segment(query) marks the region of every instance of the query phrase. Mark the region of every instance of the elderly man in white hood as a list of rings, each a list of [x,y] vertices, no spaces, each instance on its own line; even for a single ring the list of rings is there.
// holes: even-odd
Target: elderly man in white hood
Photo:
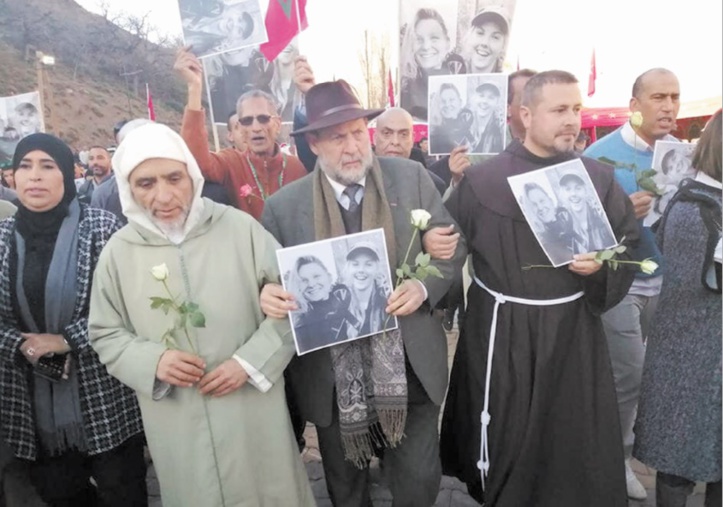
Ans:
[[[288,319],[265,319],[258,302],[259,288],[280,278],[275,259],[276,241],[249,215],[200,197],[204,181],[195,160],[179,135],[159,123],[134,128],[121,143],[113,159],[123,212],[130,223],[111,238],[101,255],[94,277],[89,323],[91,343],[110,373],[137,392],[148,443],[158,474],[163,505],[173,507],[270,505],[297,506],[315,505],[295,441],[286,407],[282,372],[294,353]],[[150,298],[174,298],[165,307]]]

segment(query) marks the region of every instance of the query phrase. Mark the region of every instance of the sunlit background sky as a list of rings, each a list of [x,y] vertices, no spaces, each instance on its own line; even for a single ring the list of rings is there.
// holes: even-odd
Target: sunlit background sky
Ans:
[[[673,70],[680,79],[683,102],[720,96],[723,85],[723,2],[719,0],[689,0],[685,3],[666,0],[517,0],[508,50],[506,66],[511,71],[519,64],[539,71],[555,68],[568,70],[577,76],[585,93],[593,46],[596,52],[597,70],[596,94],[585,102],[587,107],[627,106],[634,77],[649,68],[661,66]],[[301,34],[301,52],[306,54],[319,81],[343,77],[359,87],[363,81],[358,55],[365,29],[378,34],[388,33],[393,56],[391,64],[396,67],[399,19],[398,4],[395,0],[307,0],[308,29]],[[150,21],[162,34],[181,35],[181,23],[176,0],[106,0],[113,13],[125,12],[142,15],[150,12]],[[100,12],[99,0],[75,0],[91,12]],[[269,0],[260,0],[264,12]]]

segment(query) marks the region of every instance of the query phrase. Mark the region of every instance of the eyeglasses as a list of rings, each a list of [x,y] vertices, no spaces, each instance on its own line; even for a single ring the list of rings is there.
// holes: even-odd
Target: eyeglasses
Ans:
[[[264,125],[268,124],[274,116],[269,115],[265,114],[254,116],[245,116],[238,119],[239,123],[243,126],[251,126],[255,120],[259,122],[259,124]]]

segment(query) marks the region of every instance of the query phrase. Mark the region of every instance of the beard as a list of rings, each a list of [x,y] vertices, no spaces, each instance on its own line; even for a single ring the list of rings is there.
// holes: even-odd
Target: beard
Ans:
[[[166,221],[160,220],[154,217],[153,214],[146,210],[146,214],[151,221],[166,237],[169,241],[175,244],[178,244],[182,242],[184,238],[184,227],[190,211],[190,207],[185,206],[180,216],[172,221]]]
[[[373,157],[370,151],[361,157],[354,157],[342,156],[341,160],[336,164],[332,164],[321,155],[317,156],[320,167],[328,177],[342,185],[347,186],[357,183],[365,177],[371,169],[373,164]],[[356,162],[360,162],[360,168],[351,170],[342,168],[344,163]]]

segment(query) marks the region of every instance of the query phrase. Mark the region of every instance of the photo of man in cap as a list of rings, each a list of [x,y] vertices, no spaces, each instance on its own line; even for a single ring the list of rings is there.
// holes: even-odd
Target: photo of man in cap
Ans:
[[[447,362],[446,339],[440,322],[430,311],[447,292],[466,257],[466,244],[461,238],[450,260],[431,260],[444,277],[429,277],[423,282],[407,280],[400,284],[386,301],[385,313],[398,317],[399,329],[309,353],[293,359],[286,371],[302,416],[316,425],[329,496],[334,505],[371,506],[368,465],[377,443],[384,448],[383,460],[395,506],[431,507],[438,496],[441,473],[437,427],[440,407],[447,387]],[[341,80],[317,84],[306,95],[308,126],[296,130],[292,135],[305,135],[317,159],[316,171],[273,194],[266,202],[261,223],[286,247],[378,228],[383,228],[389,262],[393,272],[401,265],[405,251],[410,247],[410,260],[423,250],[423,239],[416,235],[410,220],[411,210],[424,209],[430,214],[429,228],[454,224],[428,174],[421,165],[402,158],[377,157],[373,154],[366,123],[383,111],[364,109],[346,81]],[[268,316],[282,318],[297,308],[292,295],[273,283],[261,290],[262,309]]]

